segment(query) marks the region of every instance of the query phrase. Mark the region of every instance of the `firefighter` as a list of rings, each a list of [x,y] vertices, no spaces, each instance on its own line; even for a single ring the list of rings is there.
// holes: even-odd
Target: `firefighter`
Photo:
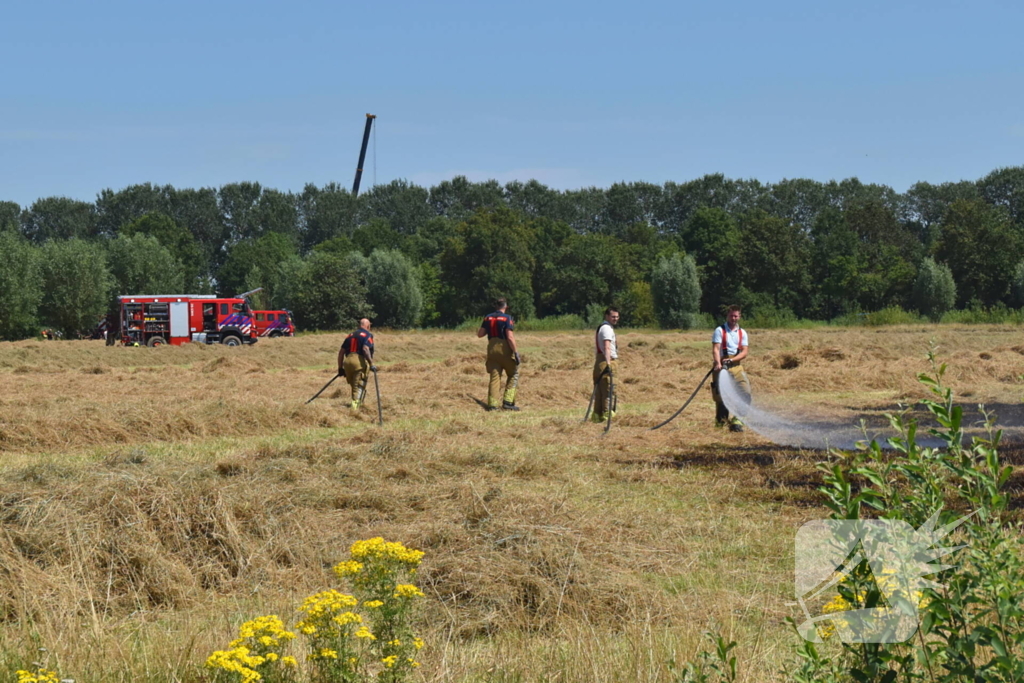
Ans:
[[[743,432],[744,428],[739,418],[734,416],[730,419],[729,411],[720,396],[718,383],[720,374],[724,367],[732,378],[743,399],[749,404],[751,394],[749,381],[741,365],[743,359],[747,356],[749,340],[747,332],[740,327],[741,307],[733,305],[727,309],[726,323],[716,328],[712,337],[713,373],[712,392],[716,405],[716,427],[723,427],[728,424],[730,431]]]
[[[607,420],[609,410],[614,417],[614,399],[610,392],[612,373],[617,372],[617,346],[614,328],[620,317],[619,309],[610,307],[605,310],[604,319],[595,334],[595,349],[596,353],[593,371],[593,381],[596,386],[594,407],[591,420],[599,424]]]
[[[344,375],[351,388],[351,409],[358,409],[364,397],[369,371],[375,372],[377,368],[373,363],[374,345],[373,335],[370,331],[371,323],[369,319],[364,318],[359,321],[359,328],[345,338],[341,347],[338,358],[339,375]]]
[[[489,377],[487,410],[491,411],[499,409],[498,403],[501,386],[501,375],[503,370],[507,377],[500,409],[512,411],[521,410],[515,404],[521,358],[518,352],[514,332],[514,320],[507,310],[507,300],[501,297],[495,301],[496,311],[486,316],[477,332],[477,338],[488,337],[488,345],[486,367]]]

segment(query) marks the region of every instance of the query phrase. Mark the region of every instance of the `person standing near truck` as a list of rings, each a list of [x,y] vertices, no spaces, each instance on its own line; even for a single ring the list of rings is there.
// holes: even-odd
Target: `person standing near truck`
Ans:
[[[521,410],[514,404],[518,385],[519,368],[521,359],[518,352],[514,332],[514,320],[507,310],[508,306],[506,298],[498,298],[495,303],[496,311],[486,316],[477,332],[477,338],[488,337],[488,347],[485,365],[489,376],[487,411],[498,410],[499,394],[501,397],[501,409],[512,411]],[[501,395],[501,377],[503,371],[506,375],[505,391]]]
[[[374,338],[370,331],[371,323],[369,319],[363,317],[359,322],[359,328],[345,338],[339,351],[338,364],[339,369],[338,374],[344,375],[351,389],[351,408],[356,411],[361,405],[364,397],[369,371],[376,371],[376,367],[373,363],[374,347]]]

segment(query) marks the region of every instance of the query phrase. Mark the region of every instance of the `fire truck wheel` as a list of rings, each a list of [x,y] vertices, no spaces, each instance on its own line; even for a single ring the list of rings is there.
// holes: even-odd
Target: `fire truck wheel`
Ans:
[[[161,346],[166,344],[165,339],[159,336],[154,336],[147,341],[147,345],[151,347]]]
[[[222,339],[221,343],[227,346],[239,346],[243,343],[240,338],[234,335],[227,335]]]
[[[273,338],[280,337],[282,332],[274,330],[276,331],[272,331],[269,335],[270,338]]]

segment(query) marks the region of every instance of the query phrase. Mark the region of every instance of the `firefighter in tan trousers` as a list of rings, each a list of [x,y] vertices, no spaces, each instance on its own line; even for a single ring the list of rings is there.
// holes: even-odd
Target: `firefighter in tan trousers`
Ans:
[[[593,380],[596,387],[594,408],[591,417],[592,422],[601,423],[607,419],[609,410],[614,417],[614,399],[610,391],[613,373],[618,372],[616,335],[614,329],[620,317],[619,310],[614,307],[610,307],[605,310],[604,319],[595,334],[595,349],[596,353],[593,371]]]
[[[739,326],[741,315],[741,307],[733,305],[728,308],[726,323],[716,328],[712,337],[713,371],[712,392],[716,405],[716,426],[724,427],[727,423],[731,432],[744,432],[742,423],[737,416],[730,417],[729,411],[722,399],[719,389],[720,373],[725,368],[735,384],[743,400],[749,404],[751,395],[750,383],[742,367],[742,362],[747,356],[749,341],[748,333]]]
[[[340,349],[338,359],[339,375],[344,374],[351,389],[351,409],[358,409],[362,402],[365,392],[369,371],[376,371],[376,367],[373,363],[374,345],[373,335],[370,331],[371,323],[369,319],[364,318],[359,321],[359,328],[345,338]]]
[[[488,346],[486,366],[489,378],[487,411],[499,410],[498,400],[501,395],[501,409],[512,411],[521,410],[515,403],[518,380],[520,359],[514,334],[514,321],[507,311],[507,301],[503,297],[496,300],[496,311],[486,316],[477,332],[477,338],[488,337]],[[503,396],[501,392],[501,375],[503,371],[507,377]]]

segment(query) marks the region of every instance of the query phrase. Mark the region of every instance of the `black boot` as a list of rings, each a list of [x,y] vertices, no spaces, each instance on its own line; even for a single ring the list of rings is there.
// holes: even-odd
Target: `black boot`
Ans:
[[[501,409],[511,411],[519,411],[520,409],[519,407],[514,405],[514,403],[504,402]]]

